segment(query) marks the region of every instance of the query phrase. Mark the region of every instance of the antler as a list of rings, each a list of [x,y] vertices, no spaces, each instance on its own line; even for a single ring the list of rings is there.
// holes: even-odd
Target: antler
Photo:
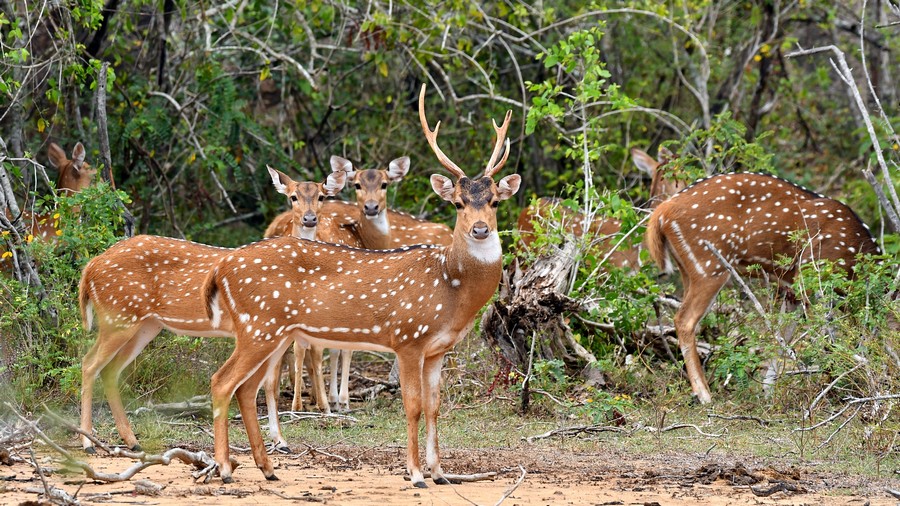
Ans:
[[[498,127],[495,120],[491,120],[497,136],[492,154],[485,171],[486,176],[491,177],[499,171],[506,162],[509,154],[509,140],[506,136],[511,118],[512,111],[508,110],[502,125]],[[502,159],[498,162],[496,162],[501,150],[504,146],[505,142],[505,147]]]
[[[460,168],[442,152],[437,143],[437,137],[440,125],[440,121],[438,121],[433,132],[429,128],[424,108],[424,101],[426,85],[424,82],[420,91],[419,102],[419,115],[423,131],[428,142],[440,162],[446,169],[459,178],[466,177],[464,171]]]

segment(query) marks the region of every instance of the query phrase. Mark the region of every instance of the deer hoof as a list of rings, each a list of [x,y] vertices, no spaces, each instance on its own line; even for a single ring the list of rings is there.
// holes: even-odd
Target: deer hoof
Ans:
[[[446,478],[442,476],[438,477],[435,477],[433,480],[435,484],[440,485],[447,485],[452,483]]]
[[[428,484],[427,486],[424,481],[415,481],[417,482],[413,482],[413,486],[417,488],[428,488]]]
[[[286,454],[287,455],[292,454],[292,451],[290,447],[286,444],[276,444],[274,448],[275,451],[282,454]]]
[[[140,444],[135,444],[135,445],[131,447],[131,451],[136,452],[141,452],[142,450],[142,446],[141,448]]]
[[[266,480],[271,481],[280,481],[278,477],[273,473],[273,474],[266,476],[265,475]]]
[[[96,450],[93,446],[83,447],[84,452],[89,455],[94,455],[98,452]]]
[[[233,483],[234,479],[230,476],[224,476],[223,475],[222,480],[224,484],[229,484]]]

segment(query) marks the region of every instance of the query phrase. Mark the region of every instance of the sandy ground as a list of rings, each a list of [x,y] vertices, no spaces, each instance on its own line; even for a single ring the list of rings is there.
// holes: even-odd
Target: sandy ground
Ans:
[[[416,489],[403,479],[404,447],[379,448],[345,445],[318,451],[307,449],[295,455],[273,455],[280,481],[266,482],[247,453],[234,454],[242,466],[235,471],[235,482],[226,486],[217,478],[207,483],[194,483],[189,466],[179,463],[148,468],[130,481],[110,484],[84,483],[81,475],[62,473],[58,462],[46,456],[38,458],[42,465],[53,470],[47,481],[73,495],[83,504],[122,504],[155,505],[190,504],[269,504],[303,502],[348,505],[492,504],[523,505],[786,505],[897,505],[900,500],[889,497],[885,488],[900,488],[900,480],[866,481],[862,478],[825,474],[797,468],[779,469],[770,465],[734,462],[681,455],[660,455],[645,459],[612,453],[586,453],[547,448],[531,450],[498,450],[444,449],[443,460],[446,472],[463,473],[502,471],[496,480],[444,486],[431,485],[426,489]],[[40,500],[41,481],[29,464],[17,463],[11,466],[0,464],[0,504],[21,504]],[[131,464],[126,458],[94,457],[86,460],[97,470],[119,473]],[[145,479],[164,487],[156,496],[136,493],[136,480]],[[755,495],[751,487],[758,492],[784,488],[767,496]],[[516,487],[522,475],[519,465],[527,472]]]

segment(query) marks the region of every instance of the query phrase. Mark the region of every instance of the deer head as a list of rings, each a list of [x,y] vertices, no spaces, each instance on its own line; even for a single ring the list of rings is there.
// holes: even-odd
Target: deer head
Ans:
[[[423,83],[419,98],[419,118],[427,141],[442,165],[457,178],[456,184],[445,176],[435,174],[431,176],[432,189],[444,200],[453,203],[457,210],[457,221],[454,231],[454,244],[465,244],[473,259],[486,263],[500,262],[500,243],[496,220],[496,210],[500,202],[513,196],[520,189],[521,177],[517,174],[508,175],[495,184],[493,177],[506,163],[509,153],[509,141],[506,136],[512,113],[508,111],[501,127],[492,121],[496,136],[493,152],[482,175],[476,179],[469,179],[462,169],[443,153],[438,144],[437,139],[440,126],[439,120],[432,131],[429,127],[424,106],[425,86]]]
[[[96,173],[95,169],[85,162],[85,149],[82,143],[78,142],[73,149],[72,158],[68,159],[62,149],[56,143],[51,143],[48,149],[48,157],[51,163],[59,172],[55,188],[64,195],[69,196],[82,190],[90,185],[92,179]]]
[[[292,215],[292,231],[291,235],[310,240],[316,240],[316,228],[318,224],[318,213],[326,197],[333,197],[343,189],[346,179],[346,173],[342,171],[337,171],[328,175],[325,182],[321,183],[307,182],[297,182],[278,170],[268,166],[266,166],[277,192],[287,195],[291,203]]]
[[[658,159],[653,158],[645,152],[634,147],[631,151],[633,162],[641,171],[651,178],[650,193],[650,209],[654,208],[661,203],[684,188],[686,184],[669,176],[665,171],[665,165],[677,157],[671,151],[661,145],[658,150]]]

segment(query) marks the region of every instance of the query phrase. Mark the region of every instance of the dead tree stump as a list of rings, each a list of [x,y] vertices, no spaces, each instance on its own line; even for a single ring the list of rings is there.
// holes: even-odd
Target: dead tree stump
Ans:
[[[573,237],[551,254],[537,260],[525,270],[520,269],[517,261],[504,272],[498,297],[484,313],[481,320],[482,335],[489,345],[500,353],[507,362],[526,376],[526,387],[531,364],[536,360],[562,359],[569,370],[584,370],[586,364],[596,362],[596,357],[574,340],[565,316],[567,312],[580,311],[581,303],[565,295],[577,249],[577,240]],[[523,392],[523,410],[527,409],[527,392]]]

